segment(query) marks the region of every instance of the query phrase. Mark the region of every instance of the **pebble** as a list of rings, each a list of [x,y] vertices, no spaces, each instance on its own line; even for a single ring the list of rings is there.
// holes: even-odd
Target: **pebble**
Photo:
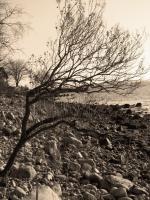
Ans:
[[[148,193],[145,189],[138,186],[134,186],[131,188],[131,192],[136,195],[144,194],[148,195]]]
[[[6,118],[10,120],[15,120],[16,119],[14,114],[12,112],[8,112],[6,115]]]
[[[84,192],[83,195],[84,199],[89,200],[97,200],[97,198],[92,194],[88,192]]]
[[[101,196],[104,198],[102,199],[107,200],[115,200],[115,198],[110,194],[106,194]]]
[[[99,190],[102,195],[108,194],[108,191],[105,189],[101,189]]]
[[[78,148],[78,147],[82,147],[83,146],[82,141],[81,141],[74,137],[70,136],[71,137],[64,137],[62,142],[67,145],[73,144],[74,145]]]
[[[52,140],[46,145],[45,149],[47,154],[48,153],[50,155],[52,160],[55,161],[60,161],[61,160],[61,156],[58,146],[57,141],[53,140]]]
[[[14,193],[16,196],[21,198],[22,197],[27,195],[27,193],[20,187],[16,187]]]

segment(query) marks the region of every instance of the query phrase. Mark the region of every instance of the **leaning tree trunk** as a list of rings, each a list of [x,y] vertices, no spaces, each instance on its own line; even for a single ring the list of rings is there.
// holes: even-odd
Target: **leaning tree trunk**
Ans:
[[[21,138],[15,147],[8,160],[6,165],[2,171],[0,171],[0,177],[6,177],[10,171],[11,168],[15,160],[18,153],[22,147],[25,143],[25,140],[21,140]]]
[[[27,140],[26,133],[26,129],[28,120],[30,113],[30,107],[29,98],[28,94],[26,94],[26,98],[25,111],[24,117],[22,121],[22,132],[21,137],[13,150],[13,151],[10,156],[8,160],[6,165],[2,171],[0,171],[0,177],[6,177],[8,174],[15,160],[17,155],[20,150],[25,144]],[[19,83],[20,82],[16,82],[16,87]]]

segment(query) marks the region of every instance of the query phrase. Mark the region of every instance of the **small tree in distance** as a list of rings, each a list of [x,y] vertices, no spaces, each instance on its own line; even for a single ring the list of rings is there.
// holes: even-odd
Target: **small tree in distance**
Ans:
[[[48,51],[44,53],[44,56],[37,60],[35,63],[41,66],[46,66],[47,71],[46,72],[36,87],[28,91],[26,95],[25,110],[24,117],[22,121],[21,132],[21,136],[8,161],[3,171],[0,172],[1,177],[7,175],[13,163],[18,152],[25,143],[32,138],[45,131],[56,127],[61,124],[65,124],[73,128],[76,128],[74,123],[71,121],[70,112],[62,116],[56,115],[52,117],[46,118],[34,124],[29,125],[28,120],[32,110],[31,111],[32,106],[45,97],[54,99],[62,94],[71,93],[81,93],[85,92],[89,93],[97,91],[103,91],[107,92],[112,91],[124,93],[125,89],[130,89],[130,91],[137,87],[139,83],[142,70],[142,63],[140,59],[142,54],[142,36],[138,34],[133,35],[126,31],[122,30],[119,26],[115,26],[109,29],[104,25],[103,18],[104,2],[102,1],[98,4],[90,1],[89,5],[83,5],[82,1],[70,1],[65,0],[65,2],[59,2],[60,20],[56,28],[57,28],[58,38],[53,44],[48,45]]]
[[[32,86],[33,87],[39,86],[42,82],[44,77],[45,78],[46,78],[45,76],[48,70],[48,66],[47,66],[42,62],[41,64],[41,58],[43,57],[37,58],[39,59],[35,61],[34,59],[35,59],[34,55],[33,55],[28,63],[30,64],[28,65],[32,65],[30,66],[29,75],[30,79],[30,83]],[[36,65],[36,70],[35,68]],[[31,66],[33,65],[33,67]]]
[[[10,55],[10,54],[14,53],[15,49],[16,51],[17,49],[15,46],[16,42],[22,35],[24,31],[26,26],[19,20],[22,15],[23,15],[23,11],[21,9],[11,5],[9,4],[11,3],[6,0],[0,0],[0,64],[2,65],[3,62],[7,62],[6,61]]]
[[[29,71],[27,67],[27,64],[22,60],[10,60],[7,65],[7,72],[10,78],[11,79],[15,82],[15,86],[18,87],[21,81],[22,81],[29,75]]]

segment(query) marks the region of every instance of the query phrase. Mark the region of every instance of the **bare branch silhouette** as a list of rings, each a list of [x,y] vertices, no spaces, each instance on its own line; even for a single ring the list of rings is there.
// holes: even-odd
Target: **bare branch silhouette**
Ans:
[[[45,119],[29,127],[29,117],[31,113],[32,106],[44,98],[54,99],[59,96],[66,93],[81,93],[85,92],[89,93],[97,91],[104,91],[108,92],[111,91],[123,93],[129,88],[128,92],[137,87],[140,81],[140,76],[143,72],[143,66],[141,57],[142,55],[142,44],[143,36],[139,34],[132,34],[116,25],[111,28],[107,28],[103,20],[104,2],[102,1],[98,4],[91,0],[89,5],[85,5],[80,1],[72,1],[70,2],[66,0],[64,4],[59,1],[60,20],[56,28],[57,29],[58,37],[56,41],[48,44],[48,50],[39,58],[35,60],[35,64],[46,70],[44,74],[42,74],[36,87],[28,91],[26,95],[25,111],[22,123],[21,136],[19,141],[8,161],[4,170],[0,174],[4,176],[8,173],[20,148],[24,145],[26,141],[34,137],[40,133],[64,123],[70,126],[74,127],[68,118],[64,115],[57,116],[53,115],[53,117]],[[71,112],[67,114],[71,116]]]

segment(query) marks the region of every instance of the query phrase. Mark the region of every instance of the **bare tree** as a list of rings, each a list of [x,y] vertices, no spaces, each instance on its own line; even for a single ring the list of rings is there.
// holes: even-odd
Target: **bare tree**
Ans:
[[[25,25],[18,20],[23,13],[23,11],[19,8],[11,6],[9,1],[4,0],[0,0],[0,63],[5,62],[8,57],[8,56],[16,50],[15,44],[17,40],[21,37],[24,31]]]
[[[18,87],[21,81],[25,79],[29,75],[29,71],[25,62],[26,61],[20,60],[10,60],[7,65],[7,74],[8,74],[10,79],[12,79],[15,83],[16,87]]]
[[[34,56],[32,56],[28,64],[31,65],[30,68],[29,72],[30,82],[33,87],[35,87],[41,84],[43,80],[43,78],[47,78],[45,76],[49,68],[47,68],[49,67],[44,64],[46,63],[43,63],[42,58],[43,57],[40,57],[36,60]],[[48,74],[47,75],[48,77]]]
[[[142,71],[142,63],[140,59],[142,52],[142,36],[138,34],[133,35],[117,26],[108,29],[103,22],[103,16],[104,4],[101,0],[99,4],[94,4],[91,0],[89,5],[83,5],[82,1],[75,1],[70,3],[66,0],[64,4],[59,4],[58,6],[60,10],[60,22],[56,28],[58,33],[58,38],[53,44],[48,45],[49,49],[45,52],[43,57],[40,57],[40,62],[37,60],[40,66],[48,66],[48,70],[43,77],[38,86],[27,92],[26,97],[25,110],[24,117],[22,121],[21,136],[19,141],[12,153],[4,169],[0,174],[0,175],[5,176],[9,171],[13,163],[18,152],[25,143],[32,138],[45,131],[54,128],[58,125],[65,124],[79,130],[74,123],[70,113],[64,114],[63,116],[57,115],[41,120],[41,121],[29,126],[28,120],[31,113],[31,107],[44,97],[55,98],[61,94],[70,93],[81,93],[85,92],[89,93],[97,91],[117,91],[123,93],[128,88],[132,89],[136,87],[139,82]]]
[[[30,83],[34,86],[36,86],[40,84],[43,79],[44,76],[46,72],[44,71],[46,70],[42,71],[44,70],[33,71],[31,68],[30,72],[29,76],[30,74],[30,81],[31,79]]]

